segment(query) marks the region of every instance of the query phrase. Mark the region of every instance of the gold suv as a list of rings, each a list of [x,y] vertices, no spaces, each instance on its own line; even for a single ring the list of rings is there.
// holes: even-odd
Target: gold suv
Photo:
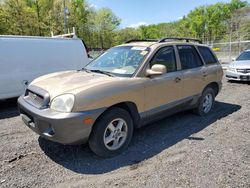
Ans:
[[[166,38],[159,40],[132,40],[124,44],[110,49],[91,62],[81,70],[54,73],[37,78],[29,85],[24,95],[18,99],[21,116],[26,125],[44,138],[64,144],[71,144],[88,143],[92,151],[100,156],[109,157],[120,153],[130,144],[134,129],[154,121],[184,110],[193,109],[198,115],[206,115],[211,111],[216,96],[221,89],[223,72],[220,64],[211,49],[196,39],[180,38]]]

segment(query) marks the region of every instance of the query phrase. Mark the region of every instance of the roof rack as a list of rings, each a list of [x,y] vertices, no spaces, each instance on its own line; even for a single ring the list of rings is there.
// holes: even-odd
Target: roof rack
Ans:
[[[134,39],[130,40],[124,43],[140,42],[158,42],[158,40],[156,39]]]
[[[202,44],[202,41],[198,39],[190,38],[174,37],[166,37],[168,38],[163,38],[159,40],[155,39],[133,39],[126,42],[126,43],[139,42],[156,42],[160,43],[170,41],[174,41],[178,40],[183,41],[183,40],[187,42],[194,41],[192,42],[196,42]]]
[[[201,44],[202,44],[202,41],[198,39],[190,38],[183,38],[179,37],[181,38],[177,37],[166,37],[168,38],[163,38],[158,41],[158,43],[160,43],[168,41],[181,40],[185,40],[187,42],[194,41],[192,42],[197,42]]]
[[[75,27],[73,27],[73,31],[71,34],[70,32],[66,34],[58,35],[54,35],[53,32],[51,32],[52,38],[73,38],[73,39],[77,38],[76,32],[75,31]]]

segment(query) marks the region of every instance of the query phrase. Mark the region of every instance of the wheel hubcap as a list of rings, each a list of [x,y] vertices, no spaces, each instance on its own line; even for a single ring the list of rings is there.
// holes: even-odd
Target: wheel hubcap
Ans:
[[[206,95],[203,102],[203,111],[206,113],[208,113],[211,109],[213,102],[213,98],[212,93],[211,95],[210,93]]]
[[[127,137],[128,131],[128,127],[126,121],[120,118],[119,118],[110,122],[106,129],[105,130],[103,139],[104,141],[105,147],[110,150],[116,150],[120,148],[125,142]]]

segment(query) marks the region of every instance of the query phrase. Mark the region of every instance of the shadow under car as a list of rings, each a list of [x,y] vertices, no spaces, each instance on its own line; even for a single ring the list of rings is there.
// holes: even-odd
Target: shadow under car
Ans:
[[[0,101],[0,120],[3,119],[15,117],[20,115],[19,114],[17,106],[17,98],[11,98],[13,99],[1,100]]]
[[[138,165],[137,163],[150,158],[158,154],[162,151],[165,150],[179,142],[185,139],[193,140],[199,142],[207,138],[192,137],[192,135],[204,129],[216,121],[229,115],[239,110],[241,106],[234,104],[220,102],[216,102],[213,111],[209,114],[203,117],[198,116],[188,111],[180,113],[174,115],[139,129],[135,131],[135,133],[130,145],[126,151],[120,155],[106,159],[101,158],[92,153],[88,147],[78,146],[66,146],[46,140],[39,136],[39,144],[44,153],[55,162],[72,171],[83,174],[100,174],[112,171],[121,167],[128,166],[132,169]]]

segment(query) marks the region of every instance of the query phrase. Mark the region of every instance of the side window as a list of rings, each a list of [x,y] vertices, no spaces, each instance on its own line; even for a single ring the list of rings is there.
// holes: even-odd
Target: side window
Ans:
[[[151,62],[151,67],[156,64],[161,64],[166,66],[167,70],[167,72],[171,72],[176,71],[176,63],[175,54],[173,46],[167,46],[169,47],[164,47],[158,51]]]
[[[194,47],[195,46],[184,45],[182,46],[177,46],[181,63],[183,71],[185,69],[190,69],[202,66],[203,64],[200,57],[198,53]]]
[[[203,47],[199,46],[198,49],[200,53],[206,64],[213,64],[217,63],[217,60],[216,59],[209,48],[205,47]]]

